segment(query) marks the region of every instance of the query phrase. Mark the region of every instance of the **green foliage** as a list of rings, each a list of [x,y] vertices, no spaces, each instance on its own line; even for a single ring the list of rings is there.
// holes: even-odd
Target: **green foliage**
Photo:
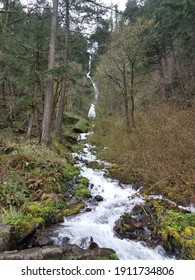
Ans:
[[[193,213],[184,213],[186,214],[176,212],[174,211],[169,210],[168,212],[167,210],[167,217],[166,219],[168,224],[172,227],[178,231],[184,230],[187,226],[195,227],[195,214]]]
[[[6,216],[4,218],[4,223],[7,224],[15,226],[16,228],[20,228],[23,223],[28,222],[32,219],[31,215],[27,215],[19,211],[20,212],[13,211],[13,210],[11,211],[6,213]]]
[[[44,202],[38,202],[38,201],[24,207],[23,211],[31,215],[31,217],[36,218],[41,218],[45,221],[43,222],[47,222],[54,217],[59,212],[58,210],[62,209],[62,202],[58,200],[55,201],[48,199],[43,203]]]
[[[63,170],[62,169],[63,175],[63,177],[65,181],[68,181],[74,178],[74,176],[79,175],[80,173],[80,167],[78,167],[72,166],[67,164]]]
[[[27,215],[23,213],[20,211],[15,211],[11,210],[10,212],[7,212],[4,218],[4,223],[13,226],[15,230],[15,240],[16,242],[21,240],[25,237],[29,235],[35,228],[35,224],[33,220],[32,221],[32,216],[29,214]]]
[[[89,184],[89,180],[87,178],[83,177],[82,177],[78,179],[77,182],[76,188],[73,192],[76,197],[83,198],[87,198],[91,197],[91,194],[88,188]]]
[[[82,177],[78,179],[77,182],[78,183],[83,185],[87,187],[88,187],[89,183],[89,180],[87,178],[83,177]]]
[[[74,191],[74,195],[81,198],[89,198],[91,197],[91,193],[90,192],[85,185],[84,185],[80,183],[81,184],[77,185],[76,189]]]
[[[195,257],[195,214],[193,213],[180,213],[175,211],[169,210],[168,210],[166,214],[166,215],[161,218],[159,218],[158,233],[163,239],[165,242],[165,246],[168,250],[172,250],[172,251],[180,249],[182,257],[185,259],[194,259]]]
[[[20,208],[23,204],[27,202],[30,196],[30,194],[26,185],[26,184],[22,178],[16,173],[11,173],[7,181],[6,179],[1,185],[0,183],[0,201],[3,206],[7,206],[12,205],[10,206],[15,206],[18,208]]]

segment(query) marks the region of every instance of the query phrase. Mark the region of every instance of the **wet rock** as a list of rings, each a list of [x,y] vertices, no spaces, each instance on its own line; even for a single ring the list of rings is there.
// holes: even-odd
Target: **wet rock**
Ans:
[[[115,251],[111,249],[105,248],[100,248],[94,244],[91,249],[89,249],[85,250],[76,245],[66,244],[62,246],[47,246],[40,248],[36,248],[28,249],[20,251],[11,251],[0,253],[0,260],[46,260],[50,259],[69,260],[86,260],[105,259],[109,260],[114,253],[115,255]]]
[[[85,249],[89,248],[92,242],[93,242],[93,238],[91,237],[85,237],[81,239],[80,242],[80,247],[84,249]]]
[[[89,161],[91,162],[86,162],[86,166],[92,169],[95,169],[100,170],[104,168],[104,164],[102,163],[100,163],[96,161]]]
[[[36,247],[40,247],[52,245],[54,244],[53,240],[48,236],[46,234],[42,233],[43,234],[38,235],[34,241],[34,244],[32,244]]]
[[[64,237],[62,242],[62,246],[63,245],[67,244],[70,240],[70,238],[68,237]]]
[[[103,201],[103,197],[101,195],[97,195],[94,197],[94,201],[95,199],[98,203],[99,202]]]
[[[90,250],[93,250],[99,248],[98,244],[94,242],[92,242],[89,247]]]
[[[92,210],[92,209],[88,207],[84,210],[87,212],[91,212]]]
[[[64,253],[63,247],[55,246],[47,246],[49,247],[45,247],[41,250],[41,254],[44,260],[49,259],[61,259],[63,257],[63,253]]]
[[[131,213],[124,213],[116,223],[114,229],[114,230],[118,237],[123,238],[125,238],[133,240],[142,241],[146,242],[149,246],[154,247],[158,244],[159,240],[159,239],[153,232],[153,226],[151,222],[151,217],[146,211],[142,205],[136,205],[133,209]],[[146,209],[149,211],[152,209]]]
[[[9,225],[1,224],[0,225],[0,252],[4,251],[5,250],[10,250],[13,246],[14,242],[15,244],[14,233],[14,227]]]
[[[4,249],[4,242],[3,238],[0,238],[0,251],[1,253]]]

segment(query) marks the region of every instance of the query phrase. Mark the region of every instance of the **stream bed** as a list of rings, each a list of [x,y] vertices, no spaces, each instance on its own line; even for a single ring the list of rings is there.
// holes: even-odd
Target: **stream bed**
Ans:
[[[119,181],[105,177],[106,169],[109,164],[105,162],[98,160],[95,155],[91,151],[93,147],[89,144],[85,144],[85,147],[82,151],[72,154],[76,160],[76,165],[81,167],[81,176],[86,177],[89,181],[89,188],[93,199],[87,202],[86,208],[90,211],[83,210],[80,214],[72,217],[64,218],[64,222],[56,232],[54,240],[57,245],[61,245],[66,239],[71,244],[79,245],[82,249],[87,249],[92,241],[98,244],[99,247],[104,248],[109,248],[114,249],[120,260],[136,260],[140,259],[145,260],[156,260],[169,259],[169,257],[161,246],[157,246],[156,248],[150,248],[143,242],[134,241],[126,239],[121,239],[117,237],[113,230],[115,223],[124,212],[130,212],[136,204],[140,204],[144,203],[143,198],[139,195],[139,191],[134,190],[131,185],[120,184]],[[85,163],[91,161],[96,161],[104,165],[104,169],[100,170],[88,168]],[[101,196],[103,200],[95,204],[92,202],[97,195]],[[88,134],[81,134],[81,140],[85,140]]]

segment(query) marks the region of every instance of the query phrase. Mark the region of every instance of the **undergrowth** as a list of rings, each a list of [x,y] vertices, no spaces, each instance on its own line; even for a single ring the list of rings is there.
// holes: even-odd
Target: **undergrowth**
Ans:
[[[161,194],[183,205],[188,205],[195,202],[195,125],[194,127],[195,120],[194,107],[183,110],[178,110],[166,104],[163,104],[146,112],[136,112],[136,129],[127,134],[124,120],[118,117],[99,118],[96,124],[94,135],[90,136],[90,141],[99,147],[98,152],[100,157],[118,165],[118,170],[115,166],[115,176],[126,182],[131,183],[132,179],[138,178],[145,187],[141,190],[147,194]]]

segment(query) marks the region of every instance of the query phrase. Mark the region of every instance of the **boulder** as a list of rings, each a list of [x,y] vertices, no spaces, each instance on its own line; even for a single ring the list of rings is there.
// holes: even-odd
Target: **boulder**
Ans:
[[[15,244],[14,239],[14,230],[15,230],[13,226],[10,225],[0,224],[0,252],[4,251],[5,250],[10,250],[11,247],[12,249],[14,242]]]
[[[94,244],[93,245],[91,249],[89,249],[85,250],[80,248],[79,246],[70,244],[65,244],[62,246],[47,246],[40,248],[33,248],[20,251],[6,251],[2,253],[0,253],[0,260],[50,260],[54,259],[63,260],[97,260],[95,259],[102,260],[107,260],[112,259],[113,254],[115,254],[115,251],[111,249],[105,248],[100,248]]]
[[[98,202],[99,202],[103,201],[103,197],[101,195],[97,195],[93,198]]]
[[[87,120],[83,119],[81,119],[74,125],[73,130],[74,131],[78,133],[84,133],[88,131],[89,124]]]

